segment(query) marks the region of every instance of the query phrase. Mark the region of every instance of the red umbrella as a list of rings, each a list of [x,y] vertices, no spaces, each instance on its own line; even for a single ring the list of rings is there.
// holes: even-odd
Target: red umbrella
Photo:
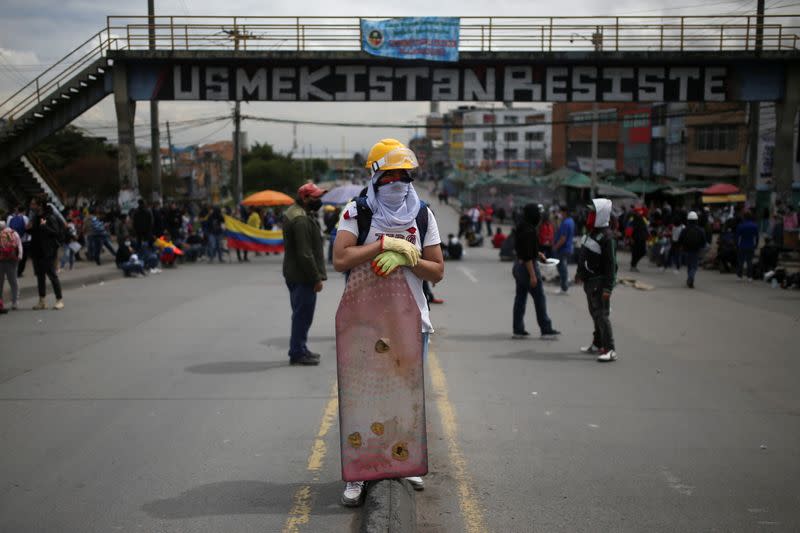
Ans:
[[[737,194],[741,191],[739,188],[733,185],[725,183],[716,183],[702,190],[702,194],[707,195],[724,195]]]

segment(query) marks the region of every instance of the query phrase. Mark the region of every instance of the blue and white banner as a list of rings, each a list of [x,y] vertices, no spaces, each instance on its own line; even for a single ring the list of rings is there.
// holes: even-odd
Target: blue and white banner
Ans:
[[[367,53],[379,56],[403,59],[418,59],[453,62],[458,61],[460,19],[456,17],[410,17],[376,21],[361,19],[362,49]]]

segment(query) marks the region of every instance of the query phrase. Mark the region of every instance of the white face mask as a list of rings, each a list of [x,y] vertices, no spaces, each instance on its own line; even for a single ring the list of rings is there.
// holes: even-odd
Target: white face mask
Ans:
[[[410,184],[402,181],[399,181],[381,186],[378,190],[378,201],[392,211],[397,211],[405,203],[409,190]]]

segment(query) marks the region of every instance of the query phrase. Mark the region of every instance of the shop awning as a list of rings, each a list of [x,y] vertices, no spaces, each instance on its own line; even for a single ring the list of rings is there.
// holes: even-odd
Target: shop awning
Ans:
[[[742,194],[732,194],[728,195],[712,195],[708,196],[704,195],[702,198],[702,203],[706,204],[729,203],[742,203],[746,201],[746,195]]]

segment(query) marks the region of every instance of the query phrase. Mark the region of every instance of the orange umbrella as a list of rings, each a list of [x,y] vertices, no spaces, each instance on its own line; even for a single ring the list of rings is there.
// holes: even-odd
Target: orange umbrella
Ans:
[[[283,193],[272,190],[265,190],[252,194],[243,200],[242,204],[246,206],[275,206],[290,205],[294,203],[294,199]]]

